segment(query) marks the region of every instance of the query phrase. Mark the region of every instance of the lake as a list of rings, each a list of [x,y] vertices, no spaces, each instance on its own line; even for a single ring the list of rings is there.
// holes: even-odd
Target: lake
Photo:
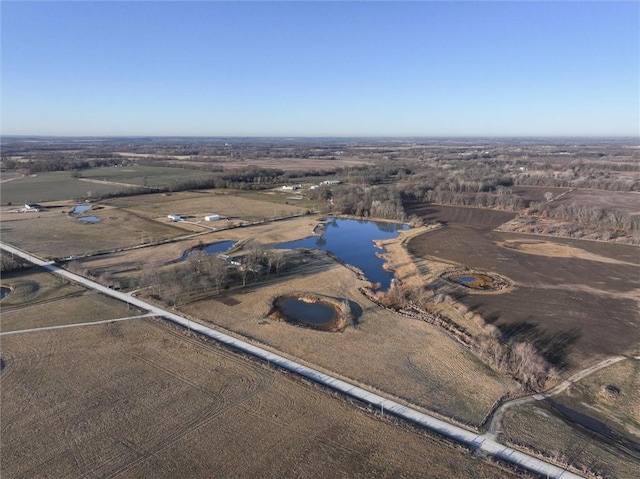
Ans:
[[[321,234],[295,241],[277,244],[275,249],[294,249],[298,248],[317,249],[330,252],[342,261],[363,271],[367,279],[374,283],[380,283],[380,290],[386,291],[390,286],[394,274],[383,269],[384,260],[375,255],[385,251],[376,247],[373,241],[395,238],[400,230],[408,230],[409,226],[394,223],[337,218],[331,218],[316,230]]]

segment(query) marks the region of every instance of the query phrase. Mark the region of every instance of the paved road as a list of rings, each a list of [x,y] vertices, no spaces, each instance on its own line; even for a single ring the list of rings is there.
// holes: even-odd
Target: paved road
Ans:
[[[471,448],[548,478],[560,479],[578,479],[582,477],[564,469],[506,446],[487,436],[470,431],[398,403],[351,384],[245,342],[131,296],[114,290],[48,263],[30,254],[0,242],[0,248],[57,274],[147,311],[155,316],[159,316],[237,349],[319,383],[353,398],[357,399],[396,416],[426,428]]]

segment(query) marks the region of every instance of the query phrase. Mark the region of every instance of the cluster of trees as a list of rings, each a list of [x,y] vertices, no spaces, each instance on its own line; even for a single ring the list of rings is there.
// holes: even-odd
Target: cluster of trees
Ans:
[[[512,190],[504,187],[500,187],[494,192],[458,193],[439,188],[428,191],[425,195],[424,199],[428,202],[438,204],[443,204],[459,206],[466,206],[490,208],[511,211],[518,211],[524,208],[525,204],[522,198],[514,194]]]
[[[26,174],[34,174],[43,172],[83,170],[88,168],[107,167],[123,164],[123,158],[99,158],[85,159],[71,158],[60,156],[54,158],[38,159],[29,159],[25,161],[18,161],[12,158],[3,158],[2,163],[2,167],[9,170],[17,169],[22,171]]]
[[[31,265],[20,258],[8,252],[4,251],[0,255],[0,272],[5,273],[22,269],[26,268]]]
[[[529,342],[503,343],[493,335],[485,334],[476,338],[474,349],[483,360],[496,370],[510,375],[526,388],[532,391],[542,390],[548,378],[557,376],[557,372],[538,350]]]
[[[620,236],[629,236],[636,237],[640,236],[640,216],[618,209],[604,209],[594,205],[587,205],[574,203],[570,203],[557,205],[553,203],[533,203],[530,207],[530,213],[571,223],[586,227],[592,231],[610,234],[608,239]]]
[[[337,187],[332,188],[332,207],[333,211],[343,214],[352,215],[363,217],[374,217],[402,221],[406,221],[406,214],[402,203],[402,199],[400,194],[395,187],[384,185],[375,187],[355,185],[340,185]]]
[[[149,294],[162,300],[169,305],[174,305],[214,293],[218,295],[221,291],[234,287],[244,287],[249,283],[267,279],[273,274],[280,274],[292,265],[291,261],[285,252],[256,247],[247,250],[246,254],[239,259],[239,265],[231,263],[214,255],[196,251],[191,254],[186,262],[178,264],[165,268],[150,268],[140,277],[139,287],[148,290]]]

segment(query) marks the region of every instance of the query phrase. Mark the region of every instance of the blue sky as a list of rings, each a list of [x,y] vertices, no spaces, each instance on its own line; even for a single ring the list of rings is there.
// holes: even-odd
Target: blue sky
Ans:
[[[637,136],[640,132],[640,4],[634,2],[212,2],[2,2],[2,134],[78,135],[319,136]]]

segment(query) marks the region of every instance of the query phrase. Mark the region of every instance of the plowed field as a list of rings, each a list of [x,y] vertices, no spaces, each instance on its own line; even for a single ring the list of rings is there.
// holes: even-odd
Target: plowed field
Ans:
[[[532,340],[543,346],[549,358],[559,366],[571,368],[596,357],[624,353],[637,354],[640,341],[640,318],[638,314],[638,301],[640,289],[640,249],[633,246],[495,232],[493,228],[510,218],[508,213],[477,209],[433,206],[418,208],[414,211],[433,219],[440,219],[447,223],[446,227],[412,239],[408,244],[409,251],[418,258],[427,258],[460,264],[472,268],[495,272],[511,279],[516,285],[509,293],[494,295],[465,294],[461,299],[469,308],[481,314],[487,322],[495,323],[504,333],[517,340]],[[522,244],[539,241],[537,248],[521,250],[503,245]],[[572,256],[559,256],[554,245],[569,246]],[[545,254],[544,245],[549,245],[549,255]]]
[[[406,426],[382,420],[326,392],[206,342],[188,337],[165,323],[154,320],[134,320],[128,322],[17,335],[2,339],[2,406],[0,475],[5,479],[17,477],[203,477],[415,477],[506,478],[514,475]]]

